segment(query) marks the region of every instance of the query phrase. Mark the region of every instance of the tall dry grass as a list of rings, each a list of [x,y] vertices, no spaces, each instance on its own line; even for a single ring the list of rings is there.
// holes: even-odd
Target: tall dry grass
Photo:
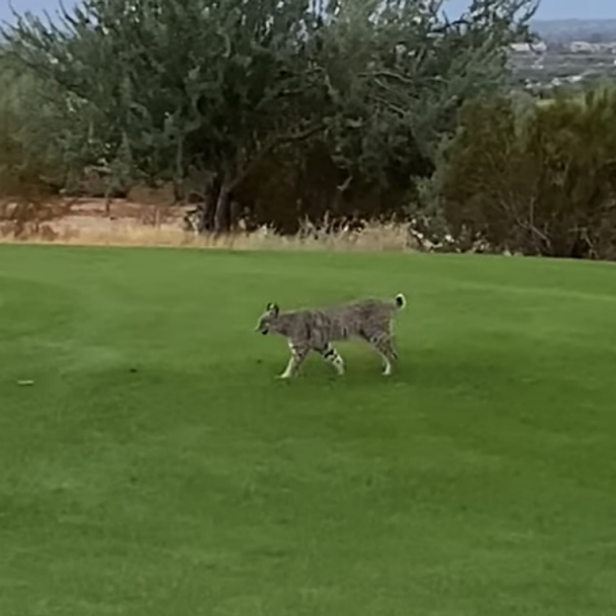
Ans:
[[[366,222],[359,231],[346,228],[336,229],[328,223],[320,227],[305,222],[295,236],[282,236],[265,227],[252,232],[240,231],[224,235],[207,234],[203,235],[183,230],[180,218],[167,212],[152,215],[152,206],[124,203],[119,206],[130,214],[108,217],[94,213],[91,207],[36,227],[32,234],[22,233],[17,238],[14,233],[0,231],[0,243],[48,243],[90,246],[174,247],[212,249],[257,250],[303,250],[403,252],[418,248],[407,224]]]

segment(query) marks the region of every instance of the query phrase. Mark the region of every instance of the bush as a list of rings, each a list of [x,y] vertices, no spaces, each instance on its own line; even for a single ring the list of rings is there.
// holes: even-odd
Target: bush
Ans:
[[[598,89],[579,97],[559,96],[549,101],[537,102],[529,112],[521,113],[510,97],[476,101],[465,106],[461,113],[459,130],[444,152],[444,161],[435,181],[444,213],[454,235],[482,236],[495,247],[524,253],[558,257],[593,258],[615,258],[616,252],[616,89]]]
[[[43,82],[27,70],[20,70],[7,58],[0,53],[0,198],[23,198],[27,200],[57,192],[67,181],[62,148],[58,146],[62,128],[59,123],[60,111],[53,87],[44,86]]]

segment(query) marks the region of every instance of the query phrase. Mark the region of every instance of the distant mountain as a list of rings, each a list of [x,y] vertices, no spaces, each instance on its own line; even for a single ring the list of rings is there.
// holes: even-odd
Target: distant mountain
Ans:
[[[533,30],[548,46],[568,46],[571,42],[583,41],[591,43],[597,43],[616,42],[616,19],[534,19],[531,24]],[[2,38],[0,32],[0,43]],[[0,4],[5,0],[0,0]]]
[[[538,20],[532,21],[532,28],[547,44],[568,44],[574,41],[584,41],[593,43],[610,42],[616,42],[616,19],[573,19],[551,20]]]

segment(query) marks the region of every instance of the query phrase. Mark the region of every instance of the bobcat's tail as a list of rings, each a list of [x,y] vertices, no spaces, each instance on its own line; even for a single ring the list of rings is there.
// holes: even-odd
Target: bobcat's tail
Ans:
[[[402,309],[407,305],[407,301],[405,297],[402,293],[400,293],[395,296],[395,302],[397,309],[401,310]]]

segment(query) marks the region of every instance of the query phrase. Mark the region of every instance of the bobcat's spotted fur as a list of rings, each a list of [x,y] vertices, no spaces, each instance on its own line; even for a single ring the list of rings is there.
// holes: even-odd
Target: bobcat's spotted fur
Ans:
[[[371,298],[317,309],[303,309],[288,311],[281,311],[277,304],[271,303],[267,306],[266,312],[260,317],[256,330],[263,334],[274,333],[287,337],[292,356],[281,378],[289,378],[296,373],[307,356],[312,351],[317,352],[333,364],[340,375],[344,374],[345,368],[343,359],[330,343],[335,341],[358,338],[368,342],[382,357],[384,364],[383,375],[391,375],[393,362],[397,357],[393,342],[392,323],[396,312],[406,306],[405,296],[399,293],[393,300],[384,300]]]

